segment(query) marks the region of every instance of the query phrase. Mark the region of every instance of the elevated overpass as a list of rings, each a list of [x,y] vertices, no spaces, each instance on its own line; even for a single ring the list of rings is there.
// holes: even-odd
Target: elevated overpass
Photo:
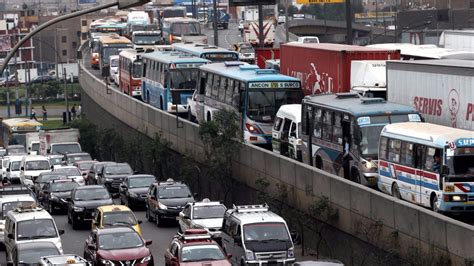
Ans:
[[[474,255],[474,227],[460,222],[448,217],[400,200],[312,167],[252,145],[242,144],[233,161],[234,176],[240,182],[257,190],[256,182],[257,178],[264,178],[270,183],[268,193],[278,193],[277,184],[285,184],[289,192],[287,204],[306,213],[315,201],[324,197],[328,198],[332,207],[338,211],[339,218],[331,225],[346,233],[387,251],[394,252],[407,259],[428,258],[434,266],[439,258],[448,258],[452,265],[469,265]],[[152,138],[158,133],[164,138],[172,143],[172,148],[181,154],[185,154],[201,162],[205,161],[204,147],[199,135],[199,126],[179,117],[180,124],[178,128],[176,116],[172,115],[131,97],[113,88],[107,88],[103,80],[85,66],[81,61],[79,78],[84,94],[83,100],[83,113],[99,126],[113,126],[110,121],[102,121],[105,112],[110,117],[128,126],[131,130],[135,130]],[[351,255],[345,249],[344,254]]]

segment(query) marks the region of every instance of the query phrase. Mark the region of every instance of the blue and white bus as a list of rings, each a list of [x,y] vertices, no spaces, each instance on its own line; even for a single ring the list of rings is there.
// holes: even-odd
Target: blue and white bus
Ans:
[[[289,76],[278,74],[275,70],[261,69],[257,66],[237,61],[228,61],[230,62],[208,64],[200,67],[199,86],[193,96],[189,101],[190,114],[196,118],[198,122],[211,121],[215,112],[219,110],[231,110],[236,112],[241,120],[244,140],[248,143],[265,145],[271,143],[272,126],[277,112],[281,105],[297,103],[301,103],[302,95],[301,85],[298,79]]]
[[[386,124],[413,121],[421,121],[421,117],[414,107],[388,102],[380,98],[364,98],[354,93],[339,93],[304,97],[302,103],[301,136],[303,143],[302,154],[303,162],[333,174],[342,176],[355,182],[370,186],[376,186],[378,177],[377,166],[378,144],[380,133]]]
[[[142,59],[143,70],[142,73],[142,100],[162,110],[174,113],[187,113],[187,98],[191,97],[197,85],[198,77],[198,67],[208,63],[208,60],[199,58],[179,52],[169,51],[153,51],[155,52],[143,54]]]
[[[465,130],[428,123],[400,123],[385,126],[380,136],[379,149],[379,177],[378,186],[380,190],[397,198],[430,208],[435,211],[444,212],[474,212],[474,153],[474,132]]]
[[[237,61],[239,60],[239,56],[237,52],[228,50],[223,48],[211,45],[196,43],[174,43],[173,46],[175,50],[184,52],[192,55],[198,57],[210,60],[212,62]]]

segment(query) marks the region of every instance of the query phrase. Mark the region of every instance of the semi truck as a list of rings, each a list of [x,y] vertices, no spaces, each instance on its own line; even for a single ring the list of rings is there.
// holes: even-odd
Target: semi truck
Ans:
[[[474,51],[474,30],[445,30],[441,35],[439,41],[439,46],[441,47],[459,50],[466,51]]]
[[[460,60],[448,59],[446,60],[428,60],[406,61],[387,61],[387,92],[388,100],[394,102],[403,104],[413,106],[419,111],[427,122],[463,129],[474,130],[474,82],[474,62],[465,60]]]
[[[256,47],[260,47],[259,34],[260,30],[259,29],[259,24],[258,20],[256,21],[251,21],[247,22],[244,26],[244,34],[243,32],[244,41],[249,43]],[[275,39],[275,27],[272,20],[263,20],[264,47],[272,47]]]
[[[80,152],[82,151],[79,141],[80,136],[79,129],[62,129],[60,130],[49,130],[45,131],[43,130],[39,132],[39,141],[40,145],[39,150],[40,155],[46,156],[52,154],[62,154]]]
[[[351,91],[359,94],[365,97],[375,97],[386,98],[386,60],[357,60],[351,62],[350,85]]]
[[[328,43],[288,43],[281,45],[280,52],[281,67],[280,72],[283,74],[295,77],[300,79],[304,94],[308,95],[349,92],[351,88],[350,82],[351,74],[351,62],[355,60],[400,60],[400,51],[365,47],[359,46]]]

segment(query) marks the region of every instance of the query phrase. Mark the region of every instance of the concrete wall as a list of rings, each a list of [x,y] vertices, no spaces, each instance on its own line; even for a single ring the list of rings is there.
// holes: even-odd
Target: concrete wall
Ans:
[[[270,181],[270,190],[276,190],[275,183],[285,183],[290,191],[288,204],[304,211],[316,200],[324,196],[329,199],[333,207],[338,210],[339,218],[333,225],[341,230],[389,251],[399,251],[404,258],[421,257],[417,252],[424,252],[422,258],[433,259],[444,256],[450,259],[452,265],[468,265],[469,258],[474,258],[474,227],[394,198],[308,166],[257,147],[243,144],[235,158],[233,167],[238,180],[255,189],[255,180],[260,177]],[[178,126],[176,117],[129,97],[118,91],[111,89],[108,94],[104,83],[96,78],[86,70],[81,67],[80,78],[81,86],[90,99],[106,111],[133,128],[151,137],[158,133],[173,143],[173,149],[180,153],[191,155],[198,161],[203,161],[203,144],[199,137],[197,125],[181,119]],[[427,266],[433,263],[423,263]]]

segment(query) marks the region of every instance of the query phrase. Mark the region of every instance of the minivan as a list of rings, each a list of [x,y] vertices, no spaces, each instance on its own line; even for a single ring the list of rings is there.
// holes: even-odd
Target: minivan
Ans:
[[[31,156],[26,156],[22,159],[20,167],[20,179],[22,184],[26,186],[33,186],[33,182],[42,172],[46,172],[51,171],[50,163],[47,157],[38,155],[29,155]]]
[[[300,132],[301,116],[301,104],[291,104],[289,105],[282,105],[278,111],[275,119],[272,131],[272,148],[273,152],[295,159],[302,162],[302,141],[299,132]]]

